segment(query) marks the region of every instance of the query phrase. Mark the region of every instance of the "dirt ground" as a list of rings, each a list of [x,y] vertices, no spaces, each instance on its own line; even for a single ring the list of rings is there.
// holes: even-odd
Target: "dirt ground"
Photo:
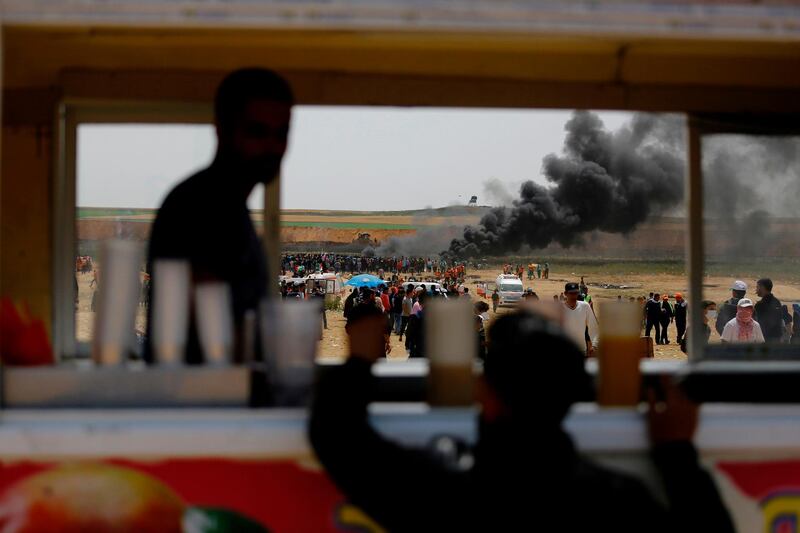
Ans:
[[[619,294],[626,299],[630,296],[647,296],[649,292],[667,293],[673,296],[676,291],[686,295],[688,282],[684,276],[660,274],[654,275],[631,273],[607,274],[586,276],[585,281],[595,302],[616,299]],[[318,349],[319,357],[345,357],[348,350],[342,312],[327,311],[328,329],[324,331]],[[90,308],[92,290],[89,286],[93,274],[77,274],[79,290],[79,304],[76,313],[76,336],[79,341],[91,341],[94,314]],[[526,289],[530,287],[545,301],[562,292],[566,281],[579,281],[581,273],[559,269],[558,263],[551,263],[550,279],[522,280]],[[706,278],[704,297],[720,303],[730,297],[730,285],[734,279],[726,277],[715,276]],[[483,282],[492,285],[500,270],[496,267],[483,270],[468,270],[467,285],[472,299],[478,301],[477,284]],[[674,360],[685,360],[686,357],[675,343],[676,329],[673,322],[668,329],[671,345],[655,345],[655,355],[657,359]],[[775,279],[774,293],[783,303],[800,302],[800,283],[785,283]],[[391,335],[392,351],[388,359],[403,360],[407,357],[403,344],[396,335]],[[145,323],[145,308],[140,306],[137,316],[137,329],[143,332]],[[749,286],[748,297],[755,299],[755,279],[743,279]],[[596,285],[627,285],[627,289],[606,289]],[[511,308],[499,308],[497,314],[489,311],[492,317],[511,311]],[[716,332],[712,331],[712,342],[719,341]],[[602,321],[602,313],[598,307],[598,319]]]
[[[688,280],[682,276],[630,274],[606,274],[599,278],[586,277],[585,281],[589,287],[589,291],[595,301],[614,300],[619,295],[626,299],[630,296],[648,296],[649,292],[668,293],[673,296],[676,291],[687,295]],[[342,357],[347,355],[347,344],[342,313],[328,311],[329,329],[325,331],[318,352],[321,356],[331,356]],[[550,279],[523,280],[524,288],[532,288],[542,299],[549,299],[563,291],[564,285],[567,281],[579,281],[581,273],[559,270],[558,264],[551,264]],[[730,297],[730,284],[735,280],[723,277],[707,277],[704,284],[705,288],[704,298],[720,302]],[[669,325],[668,334],[671,344],[655,346],[655,359],[674,360],[686,360],[686,356],[675,342],[677,335],[675,324]],[[496,268],[484,270],[469,269],[467,286],[472,299],[477,302],[477,283],[484,282],[492,286],[496,277],[501,271]],[[800,284],[785,284],[775,281],[773,292],[783,303],[800,301]],[[402,360],[407,358],[403,344],[396,335],[391,335],[392,351],[388,358]],[[593,285],[595,284],[625,285],[633,288],[623,289],[605,289]],[[499,308],[497,313],[489,312],[491,317],[512,311],[512,308]],[[755,279],[744,279],[749,288],[755,288]],[[719,336],[712,330],[711,342],[719,342]],[[748,290],[748,296],[757,300],[753,290]],[[603,319],[598,305],[598,321]]]

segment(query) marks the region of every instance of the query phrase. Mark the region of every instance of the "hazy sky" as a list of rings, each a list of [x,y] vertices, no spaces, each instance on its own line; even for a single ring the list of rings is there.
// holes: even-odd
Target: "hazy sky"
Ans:
[[[477,195],[480,204],[492,203],[484,196],[484,184],[491,179],[501,180],[515,194],[520,182],[529,179],[545,182],[540,173],[542,158],[550,152],[560,152],[570,111],[486,110],[407,108],[301,107],[294,110],[289,150],[283,164],[282,208],[381,210],[413,209],[466,203],[471,195]],[[212,126],[83,125],[78,130],[78,206],[108,207],[156,207],[174,184],[210,162],[215,146]],[[627,113],[605,112],[599,114],[609,129],[616,129],[631,116]]]

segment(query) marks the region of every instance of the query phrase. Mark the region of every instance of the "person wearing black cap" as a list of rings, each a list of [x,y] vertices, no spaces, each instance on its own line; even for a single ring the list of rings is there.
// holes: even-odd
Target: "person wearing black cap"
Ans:
[[[290,86],[280,75],[265,69],[253,68],[238,70],[225,77],[217,90],[214,107],[217,148],[214,159],[210,165],[177,185],[167,196],[158,212],[151,231],[148,260],[150,265],[158,259],[175,259],[189,261],[194,282],[225,282],[231,290],[234,323],[238,338],[242,337],[244,318],[248,311],[256,310],[267,293],[268,277],[265,254],[250,217],[247,200],[256,185],[270,183],[277,177],[288,141],[293,96]],[[196,325],[193,318],[190,322],[186,358],[191,362],[199,362],[200,350]],[[148,334],[144,359],[152,361],[152,353]],[[154,291],[159,281],[154,274],[151,285]]]
[[[579,301],[580,289],[577,283],[571,282],[565,284],[565,295],[563,323],[565,332],[587,356],[592,356],[598,343],[599,332],[597,320],[590,305],[583,301]]]
[[[691,441],[698,419],[697,408],[670,386],[662,403],[650,402],[649,423],[653,461],[664,482],[669,508],[662,507],[638,479],[600,466],[581,456],[561,424],[573,403],[592,397],[592,383],[584,368],[584,355],[557,327],[526,311],[500,316],[491,328],[483,375],[477,386],[481,406],[477,442],[473,449],[451,438],[436,440],[429,449],[406,447],[384,438],[369,424],[367,408],[375,382],[370,366],[383,353],[383,322],[377,311],[349,324],[351,355],[342,366],[329,368],[319,379],[312,407],[309,426],[310,442],[328,474],[350,502],[359,507],[388,531],[514,531],[532,529],[544,531],[685,532],[731,533],[734,529],[710,476],[702,469]],[[409,495],[413,495],[413,512],[409,512]]]

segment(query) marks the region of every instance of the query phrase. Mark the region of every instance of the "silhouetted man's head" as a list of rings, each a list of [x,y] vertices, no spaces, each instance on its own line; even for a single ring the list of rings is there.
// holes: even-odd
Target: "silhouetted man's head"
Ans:
[[[252,186],[258,183],[269,183],[277,175],[287,144],[293,98],[291,88],[284,79],[273,71],[257,68],[248,68],[232,72],[220,84],[215,99],[215,118],[218,141],[218,156],[228,165],[235,167],[236,172]]]
[[[490,343],[484,365],[484,377],[490,389],[500,401],[505,416],[522,421],[536,422],[552,427],[559,426],[573,402],[591,400],[593,396],[593,385],[584,367],[585,355],[561,331],[557,326],[529,312],[521,312],[502,316],[495,321],[489,332]]]

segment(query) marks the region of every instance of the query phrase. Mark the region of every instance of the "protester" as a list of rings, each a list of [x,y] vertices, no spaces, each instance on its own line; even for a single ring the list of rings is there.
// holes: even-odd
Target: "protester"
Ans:
[[[398,290],[396,287],[391,299],[391,307],[393,326],[393,330],[399,337],[401,334],[403,311],[403,302],[406,290],[401,287]]]
[[[688,304],[679,291],[675,295],[676,302],[674,308],[674,319],[677,331],[677,337],[676,342],[681,345],[686,331],[687,323],[687,312]]]
[[[499,306],[500,296],[498,290],[499,289],[494,289],[494,290],[491,297],[492,303],[492,308],[493,312],[497,313],[498,304]]]
[[[673,387],[665,387],[666,395],[661,403],[651,396],[648,424],[653,463],[664,482],[666,505],[661,504],[637,478],[598,465],[580,455],[562,423],[572,404],[591,395],[591,380],[586,373],[581,352],[554,327],[525,312],[500,316],[491,329],[483,376],[479,378],[478,395],[481,406],[477,443],[472,449],[451,439],[437,441],[431,449],[411,448],[392,442],[377,432],[369,421],[367,407],[376,384],[370,366],[382,353],[381,321],[375,317],[366,317],[349,328],[351,355],[343,365],[326,370],[318,383],[310,416],[309,439],[321,464],[347,499],[362,509],[388,531],[575,531],[729,533],[734,528],[712,479],[701,466],[691,440],[698,424],[698,410]],[[409,512],[409,495],[413,495],[413,512]]]
[[[489,309],[489,305],[484,301],[479,301],[474,304],[473,310],[474,309],[475,314],[481,318],[484,324],[484,326],[488,323],[489,317],[488,313]]]
[[[704,300],[702,304],[703,308],[703,334],[706,342],[708,342],[711,333],[711,329],[710,322],[716,320],[717,314],[717,305],[715,302],[708,300]]]
[[[549,267],[549,263],[545,262],[544,267],[543,275],[544,279],[549,279],[549,274],[550,270]]]
[[[645,306],[646,325],[645,330],[645,336],[649,337],[653,328],[655,331],[655,340],[656,344],[661,344],[660,320],[662,309],[660,299],[660,295],[657,293],[651,293],[651,297],[647,302]]]
[[[592,356],[598,344],[599,329],[595,315],[589,304],[579,301],[578,297],[580,292],[579,285],[571,282],[565,284],[564,294],[566,298],[564,305],[563,327],[566,334],[581,350],[585,356]],[[589,340],[586,339],[588,329]]]
[[[410,289],[405,291],[402,301],[402,306],[401,327],[399,336],[399,340],[403,341],[402,340],[407,328],[408,322],[413,310],[414,302],[413,293]]]
[[[731,287],[732,294],[732,298],[726,301],[720,306],[715,325],[717,332],[721,335],[726,324],[737,315],[737,305],[739,300],[745,297],[747,288],[747,286],[742,280],[736,280]]]
[[[756,294],[760,297],[760,301],[754,304],[754,318],[761,327],[766,342],[772,342],[776,343],[781,342],[784,333],[785,327],[781,302],[772,294],[773,284],[772,280],[768,278],[762,278],[757,281],[756,288]]]
[[[758,322],[753,319],[753,314],[754,310],[752,301],[747,298],[741,298],[737,304],[737,312],[736,316],[725,324],[721,337],[722,343],[761,343],[765,342],[761,327]]]
[[[665,293],[662,297],[662,299],[659,319],[661,330],[661,340],[660,344],[667,345],[670,343],[668,336],[668,329],[674,315],[673,309],[669,301],[669,296]]]
[[[326,313],[325,298],[326,298],[324,289],[317,287],[314,291],[313,295],[315,299],[319,304],[321,313],[321,317],[323,329],[328,329],[327,317]]]
[[[783,304],[782,308],[784,327],[784,331],[781,343],[782,342],[787,344],[791,342],[792,335],[793,329],[793,319],[792,315],[789,311],[788,305]]]
[[[417,301],[414,305],[415,311],[410,315],[406,332],[406,336],[405,347],[410,358],[424,357],[424,307],[427,294],[424,290],[419,292],[417,297]]]
[[[792,331],[791,344],[800,344],[800,304],[796,303],[792,303]]]
[[[345,300],[343,308],[343,316],[345,320],[349,320],[352,310],[356,303],[357,295],[357,289],[352,289],[350,293]]]
[[[480,315],[476,315],[475,318],[476,344],[477,342],[477,356],[481,361],[485,360],[486,352],[486,339],[484,321]]]

